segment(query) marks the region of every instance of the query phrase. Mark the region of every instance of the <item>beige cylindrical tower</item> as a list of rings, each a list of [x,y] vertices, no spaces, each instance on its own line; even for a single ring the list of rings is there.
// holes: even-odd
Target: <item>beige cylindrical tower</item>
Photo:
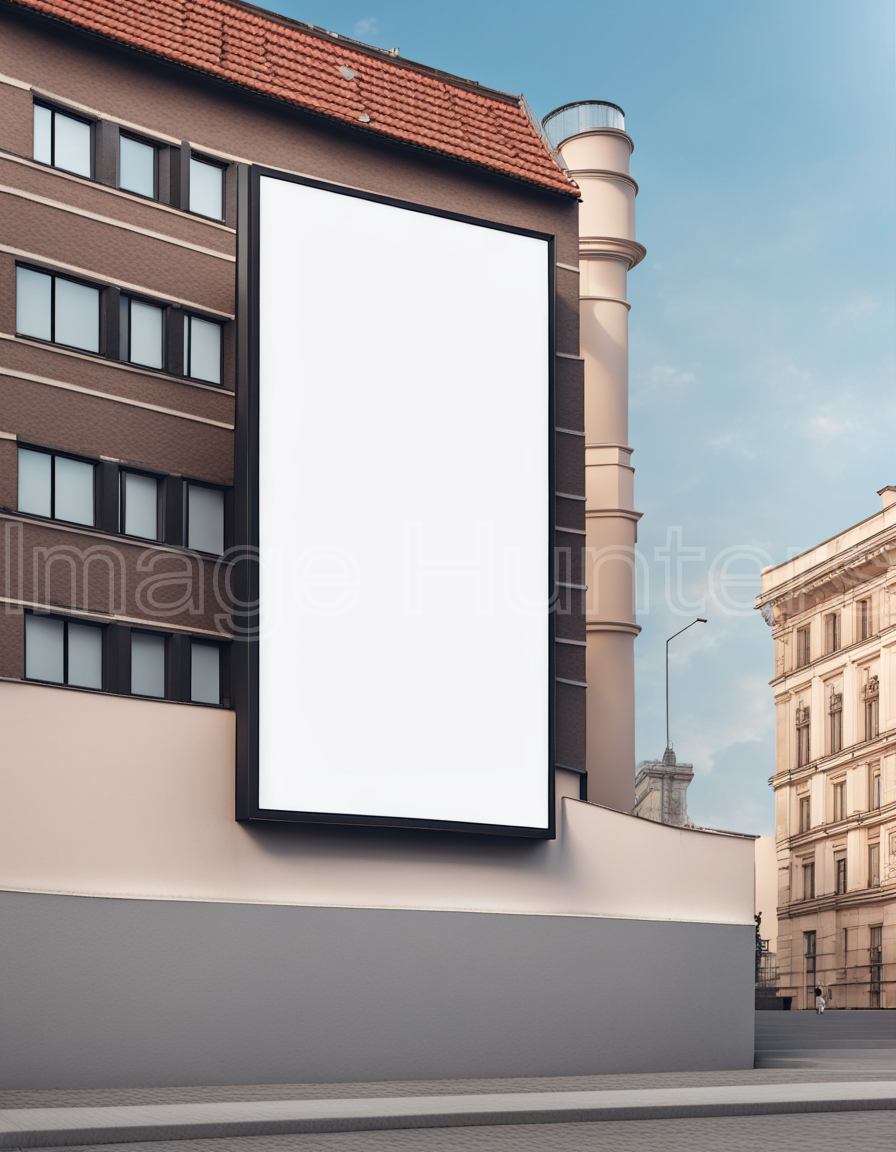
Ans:
[[[635,198],[638,188],[628,171],[633,142],[625,132],[623,110],[606,102],[588,101],[564,106],[545,117],[544,129],[561,162],[581,189],[579,226],[580,308],[580,352],[584,362],[586,459],[586,623],[588,800],[622,811],[633,808],[635,767],[634,640],[640,629],[635,620],[636,540],[638,513],[633,508],[632,448],[628,446],[628,331],[627,272],[645,256],[645,249],[635,241]]]

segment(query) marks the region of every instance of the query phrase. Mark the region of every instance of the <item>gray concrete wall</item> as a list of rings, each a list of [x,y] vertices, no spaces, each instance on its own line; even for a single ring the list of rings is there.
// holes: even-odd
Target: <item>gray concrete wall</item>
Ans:
[[[81,897],[1,892],[0,905],[0,1088],[274,1083],[524,1076],[753,1067],[752,926],[563,916],[277,906]]]

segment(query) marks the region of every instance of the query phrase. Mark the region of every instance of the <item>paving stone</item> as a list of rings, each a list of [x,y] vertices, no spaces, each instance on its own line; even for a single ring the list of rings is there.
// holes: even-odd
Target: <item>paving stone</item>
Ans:
[[[842,1152],[849,1147],[864,1152],[892,1152],[896,1142],[896,1112],[849,1112],[837,1113],[719,1118],[505,1126],[326,1134],[309,1136],[281,1136],[114,1145],[81,1146],[64,1152],[756,1152],[757,1148],[795,1152]]]

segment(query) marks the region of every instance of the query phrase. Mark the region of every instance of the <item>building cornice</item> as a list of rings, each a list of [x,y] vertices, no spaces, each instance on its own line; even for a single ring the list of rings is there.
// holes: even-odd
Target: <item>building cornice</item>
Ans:
[[[816,915],[823,912],[878,903],[882,901],[892,901],[896,895],[896,882],[890,884],[848,891],[844,894],[827,894],[808,900],[793,901],[777,908],[777,917],[791,919],[805,915]]]
[[[877,649],[885,646],[885,642],[880,638],[894,634],[893,638],[896,639],[896,624],[891,624],[865,639],[824,654],[799,667],[785,672],[768,682],[772,687],[781,686],[790,692],[797,689],[787,689],[786,682],[791,679],[801,680],[808,672],[810,681],[817,676],[825,677],[829,672],[819,672],[819,668],[827,662],[831,662],[830,675],[844,671],[846,664],[859,662],[866,657],[858,651],[864,647],[868,646],[868,655],[872,656],[877,654]],[[840,667],[835,666],[837,660],[845,655],[847,659],[844,665]],[[777,639],[777,633],[773,634]]]
[[[856,759],[872,759],[886,755],[896,750],[896,730],[889,729],[872,740],[859,742],[833,754],[813,760],[809,764],[796,768],[787,769],[769,778],[768,782],[774,789],[806,780],[819,773],[833,774],[840,769],[851,766]]]
[[[582,236],[579,240],[579,249],[580,259],[621,259],[625,261],[630,269],[642,261],[646,255],[646,248],[637,241],[620,237]]]
[[[842,820],[812,827],[807,831],[788,837],[778,838],[776,842],[778,846],[796,852],[816,844],[833,840],[840,836],[845,836],[848,832],[865,828],[874,832],[878,824],[882,826],[896,814],[896,803],[891,803],[880,808],[852,814]]]
[[[886,575],[887,570],[896,564],[896,529],[890,527],[873,537],[874,542],[863,541],[757,597],[756,606],[769,626],[774,627],[816,607],[825,601]]]

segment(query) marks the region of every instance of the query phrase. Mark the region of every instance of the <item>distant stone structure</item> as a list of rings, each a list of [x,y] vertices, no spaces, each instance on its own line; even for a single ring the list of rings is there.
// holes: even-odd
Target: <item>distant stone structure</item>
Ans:
[[[693,826],[688,816],[686,791],[694,775],[693,764],[678,764],[673,749],[668,747],[661,760],[643,761],[638,765],[635,783],[635,803],[633,815],[670,825],[685,827]]]

